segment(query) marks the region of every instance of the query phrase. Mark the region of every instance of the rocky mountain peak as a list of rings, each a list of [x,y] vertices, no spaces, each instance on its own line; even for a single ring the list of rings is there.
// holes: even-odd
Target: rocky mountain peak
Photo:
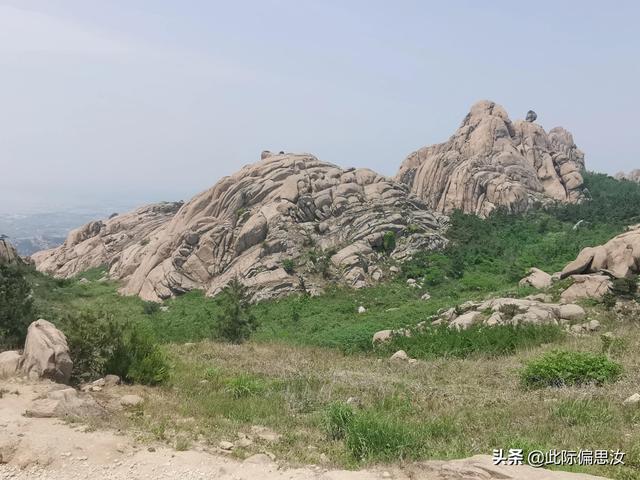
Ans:
[[[547,133],[536,121],[537,115],[531,110],[527,115],[527,120],[512,122],[504,108],[492,101],[484,100],[473,105],[459,128],[447,142],[422,148],[408,156],[399,169],[396,180],[406,184],[417,195],[436,211],[446,213],[459,209],[469,213],[485,216],[498,207],[504,207],[509,211],[522,211],[536,202],[556,201],[565,202],[580,202],[583,198],[581,171],[584,167],[584,155],[576,146],[570,133],[558,126]]]

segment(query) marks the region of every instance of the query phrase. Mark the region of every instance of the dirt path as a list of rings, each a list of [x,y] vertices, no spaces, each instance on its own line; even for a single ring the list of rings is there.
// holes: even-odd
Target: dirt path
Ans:
[[[601,477],[554,472],[526,467],[494,467],[489,456],[479,456],[452,462],[427,462],[395,468],[352,471],[328,470],[314,466],[295,469],[283,468],[265,454],[259,454],[242,461],[198,451],[179,452],[165,447],[155,449],[140,445],[127,436],[105,431],[87,431],[83,425],[68,425],[57,419],[45,418],[28,418],[23,415],[35,399],[52,389],[52,383],[25,383],[18,380],[0,381],[0,391],[5,392],[0,399],[0,479],[98,480],[102,479],[135,480],[151,479],[208,480],[379,480],[384,479],[407,480],[490,480],[494,479],[549,480],[594,480]]]

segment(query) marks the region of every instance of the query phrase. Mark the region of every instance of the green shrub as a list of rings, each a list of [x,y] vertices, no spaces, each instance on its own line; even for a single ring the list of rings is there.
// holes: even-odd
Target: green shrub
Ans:
[[[324,426],[328,436],[332,440],[341,440],[345,437],[352,423],[354,416],[354,410],[348,405],[341,402],[336,402],[329,405],[326,410],[324,418]]]
[[[290,274],[294,273],[295,269],[295,264],[293,260],[291,259],[286,259],[282,261],[282,266],[286,273]]]
[[[416,456],[422,447],[424,439],[417,428],[394,419],[383,417],[377,412],[362,412],[354,416],[348,424],[345,441],[345,445],[356,460],[363,461],[369,460],[390,461],[402,460]]]
[[[232,397],[236,399],[254,396],[256,396],[262,393],[266,390],[266,383],[261,379],[246,374],[242,374],[228,380],[226,383],[226,390]]]
[[[237,278],[234,278],[224,289],[217,299],[222,311],[218,319],[217,332],[219,337],[225,340],[235,343],[241,343],[248,339],[251,334],[257,327],[256,317],[252,313],[246,288]]]
[[[107,365],[114,361],[114,357],[123,349],[123,336],[124,332],[121,324],[109,316],[102,317],[83,312],[78,314],[66,316],[57,326],[65,333],[68,343],[71,357],[74,363],[73,381],[92,380],[109,373],[117,373],[107,369]]]
[[[148,385],[155,385],[163,383],[169,378],[170,366],[166,354],[156,342],[155,337],[151,328],[142,324],[133,324],[126,329],[122,348],[116,355],[112,364],[114,372],[127,380],[137,383]],[[116,365],[121,366],[118,372]]]
[[[147,315],[152,315],[160,311],[160,306],[157,302],[147,301],[148,302],[144,302],[143,308],[143,312]]]
[[[586,352],[564,351],[551,351],[539,358],[527,362],[520,374],[523,384],[529,388],[576,386],[592,383],[599,385],[617,380],[622,373],[622,366],[603,355]]]
[[[70,315],[60,321],[60,327],[67,337],[71,356],[74,363],[73,378],[77,382],[91,380],[109,374],[120,375],[124,380],[144,384],[153,385],[162,383],[168,379],[170,367],[165,354],[155,341],[153,332],[150,327],[139,324],[124,324],[115,320],[111,315],[97,315],[85,313]]]
[[[393,231],[387,231],[383,236],[383,250],[388,254],[392,253],[396,247],[396,233]]]
[[[634,298],[637,292],[637,282],[638,280],[636,275],[631,277],[617,278],[613,279],[612,284],[611,291],[614,295],[625,298]]]
[[[21,348],[24,343],[28,326],[35,319],[33,313],[33,301],[31,297],[31,288],[20,267],[0,265],[0,351],[11,348]]]
[[[601,300],[602,305],[604,306],[606,310],[611,310],[615,307],[617,299],[615,295],[611,292],[606,292],[603,296]]]
[[[463,330],[452,329],[445,325],[425,329],[422,331],[415,331],[410,337],[396,336],[389,342],[381,347],[381,351],[388,354],[403,348],[410,357],[425,359],[440,357],[452,357],[465,358],[473,355],[494,356],[508,355],[522,349],[530,348],[543,344],[562,340],[565,334],[560,327],[553,325],[537,325],[526,324],[517,326],[509,325],[503,325],[491,326],[475,325]]]

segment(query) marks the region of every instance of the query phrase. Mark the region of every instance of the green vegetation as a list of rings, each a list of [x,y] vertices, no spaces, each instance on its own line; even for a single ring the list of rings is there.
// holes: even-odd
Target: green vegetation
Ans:
[[[231,342],[240,343],[246,340],[256,328],[257,324],[255,315],[252,313],[246,288],[237,278],[233,278],[219,295],[218,302],[221,307],[220,317],[217,326],[217,332],[219,337]]]
[[[481,325],[475,325],[460,331],[450,328],[446,325],[412,332],[411,337],[395,336],[392,341],[379,348],[388,355],[400,349],[405,350],[410,357],[422,359],[431,359],[439,357],[454,357],[463,358],[475,355],[494,356],[510,355],[521,349],[529,349],[547,343],[557,342],[565,338],[565,333],[560,327],[553,325],[536,325],[527,324],[518,326],[504,325],[489,327]]]
[[[117,283],[103,280],[104,268],[82,273],[89,282],[53,279],[27,270],[24,274],[34,290],[31,318],[44,317],[63,327],[87,377],[120,372],[130,382],[160,384],[154,388],[133,385],[125,388],[147,392],[143,415],[121,414],[119,426],[182,449],[201,442],[214,445],[260,425],[281,434],[280,440],[233,450],[239,456],[265,450],[295,462],[350,466],[403,459],[451,458],[490,453],[493,448],[555,449],[619,448],[627,452],[626,467],[617,470],[606,467],[583,468],[590,473],[630,480],[640,465],[640,409],[623,406],[621,400],[637,389],[636,354],[640,346],[640,335],[634,321],[619,322],[607,305],[589,304],[589,319],[598,319],[606,330],[615,329],[615,336],[572,336],[555,326],[475,327],[459,331],[444,327],[419,330],[414,327],[441,309],[493,295],[523,297],[534,291],[516,284],[532,265],[550,272],[557,271],[587,246],[601,244],[622,231],[626,225],[640,222],[640,186],[589,173],[585,178],[594,200],[581,205],[559,206],[511,216],[499,211],[486,220],[458,213],[452,215],[448,246],[441,252],[423,252],[401,266],[399,278],[359,291],[332,286],[319,296],[301,295],[250,305],[242,285],[232,284],[213,300],[197,290],[166,301],[163,309],[134,297],[118,296]],[[332,252],[313,247],[307,257],[318,275],[330,276]],[[374,349],[370,339],[377,330],[412,328],[412,337],[401,337]],[[418,363],[391,362],[389,354],[402,348]],[[632,282],[618,282],[616,293],[635,297]],[[415,278],[424,288],[407,287],[407,278]],[[520,312],[507,306],[501,312],[506,318]],[[391,234],[379,253],[390,250]],[[357,314],[358,305],[366,306],[366,314]],[[427,301],[420,300],[425,291],[432,297]],[[549,293],[558,296],[558,284]],[[568,388],[539,388],[564,385]]]
[[[383,237],[383,250],[388,254],[392,253],[396,246],[396,233],[393,231],[387,231]]]
[[[32,320],[33,312],[33,301],[31,295],[31,286],[25,278],[22,268],[8,265],[0,265],[0,351],[23,346],[28,326]]]
[[[289,274],[290,274],[294,273],[295,269],[295,264],[293,260],[291,259],[287,259],[283,260],[282,265],[283,269]]]
[[[605,355],[586,352],[564,351],[552,351],[537,359],[532,360],[527,363],[521,372],[521,378],[524,385],[530,388],[576,386],[592,383],[599,385],[617,380],[622,373],[622,367],[619,363],[609,360]]]
[[[98,316],[86,313],[78,315],[70,315],[62,319],[59,325],[66,334],[72,358],[74,362],[74,378],[77,382],[92,380],[108,373],[119,375],[126,381],[150,385],[160,384],[167,380],[170,369],[167,357],[155,341],[155,336],[149,325],[141,322],[135,323],[127,323],[119,321],[108,315]]]

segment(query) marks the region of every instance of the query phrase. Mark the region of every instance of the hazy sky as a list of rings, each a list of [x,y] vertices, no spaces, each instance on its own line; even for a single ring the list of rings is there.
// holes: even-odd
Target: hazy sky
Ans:
[[[487,97],[503,105],[515,120],[532,107],[547,130],[560,124],[573,132],[577,144],[586,152],[587,168],[611,173],[640,166],[640,145],[636,134],[640,105],[640,43],[638,36],[640,2],[542,1],[531,2],[318,0],[202,1],[177,0],[0,0],[0,212],[96,205],[102,202],[129,204],[165,199],[186,199],[245,164],[257,161],[262,149],[310,152],[342,166],[368,166],[391,176],[405,156],[421,146],[446,140],[455,130],[473,102]]]

